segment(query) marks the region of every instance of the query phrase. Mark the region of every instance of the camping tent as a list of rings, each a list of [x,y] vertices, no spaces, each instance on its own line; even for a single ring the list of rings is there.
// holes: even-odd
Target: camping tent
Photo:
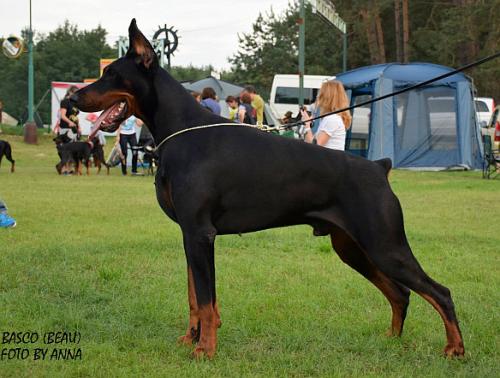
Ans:
[[[475,114],[473,96],[473,85],[470,79],[462,73],[458,73],[423,87],[358,108],[354,108],[352,126],[347,139],[347,150],[364,156],[371,160],[387,157],[392,158],[393,166],[403,168],[416,168],[443,169],[458,166],[466,168],[481,168],[482,148],[479,129]],[[344,84],[352,105],[402,89],[452,71],[452,68],[426,63],[397,64],[393,63],[360,68],[337,75],[337,79]]]
[[[237,97],[241,92],[244,88],[240,86],[221,80],[215,78],[211,76],[194,82],[186,82],[182,83],[185,88],[191,91],[196,91],[201,93],[205,87],[212,87],[215,91],[219,99],[224,100],[229,95]]]
[[[227,105],[224,100],[229,96],[239,97],[244,88],[245,87],[240,86],[209,76],[209,77],[193,82],[182,82],[182,84],[187,90],[192,92],[195,91],[201,93],[205,87],[212,87],[215,91],[221,106],[221,115],[227,118],[229,115],[229,110]],[[265,123],[271,127],[279,123],[274,116],[268,104],[266,102],[264,111]]]

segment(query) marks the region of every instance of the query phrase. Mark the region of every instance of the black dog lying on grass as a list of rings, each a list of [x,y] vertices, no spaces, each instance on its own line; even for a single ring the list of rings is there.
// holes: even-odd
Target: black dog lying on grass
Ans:
[[[11,173],[14,173],[15,169],[15,160],[13,160],[12,155],[12,150],[11,146],[7,141],[1,140],[0,140],[0,165],[3,158],[5,156],[7,160],[11,162]]]
[[[129,30],[130,46],[126,55],[107,66],[101,79],[72,95],[71,99],[81,110],[91,112],[104,111],[95,123],[94,134],[99,129],[112,132],[133,113],[147,124],[159,149],[160,162],[155,181],[158,202],[165,213],[180,225],[183,235],[188,277],[189,324],[186,334],[179,339],[186,344],[197,342],[193,355],[213,357],[216,349],[217,329],[221,325],[216,295],[214,244],[217,235],[245,233],[276,227],[304,224],[311,225],[315,236],[330,236],[333,247],[342,260],[369,280],[385,295],[392,308],[391,335],[401,336],[409,302],[410,289],[415,291],[431,304],[441,316],[445,326],[447,342],[443,352],[449,356],[463,356],[464,350],[463,341],[449,290],[435,281],[426,274],[412,253],[406,237],[401,206],[391,188],[387,177],[391,167],[391,160],[385,159],[373,162],[360,157],[260,131],[249,126],[225,125],[229,121],[202,108],[184,88],[160,67],[154,50],[132,20]]]
[[[60,161],[56,166],[57,173],[61,174],[65,171],[71,171],[71,164],[75,164],[75,170],[78,175],[82,175],[82,165],[86,167],[86,174],[90,175],[90,158],[93,157],[94,164],[97,168],[97,173],[99,174],[103,164],[107,169],[107,174],[109,174],[109,167],[105,161],[103,148],[98,138],[93,138],[92,142],[81,142],[79,141],[67,143],[65,139],[66,135],[60,135],[53,139],[56,145]]]

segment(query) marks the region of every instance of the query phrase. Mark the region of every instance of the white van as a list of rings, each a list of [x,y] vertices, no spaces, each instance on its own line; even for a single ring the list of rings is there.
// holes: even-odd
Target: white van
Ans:
[[[495,103],[493,98],[481,97],[474,97],[475,102],[476,112],[479,123],[483,125],[487,125],[492,115],[495,108]]]
[[[284,75],[280,74],[274,76],[269,102],[273,113],[278,118],[282,118],[287,111],[292,111],[293,115],[297,114],[299,110],[298,100],[299,94],[299,75]],[[335,77],[318,75],[304,75],[304,103],[306,106],[314,103],[319,89],[324,81],[336,79]]]

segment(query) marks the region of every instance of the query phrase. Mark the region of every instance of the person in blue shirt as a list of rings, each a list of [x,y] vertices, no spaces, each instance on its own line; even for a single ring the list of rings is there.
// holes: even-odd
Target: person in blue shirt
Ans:
[[[121,150],[124,158],[121,163],[122,174],[127,176],[127,151],[129,145],[132,152],[132,175],[137,175],[137,171],[138,151],[133,148],[137,146],[136,130],[135,126],[141,127],[144,124],[141,120],[132,115],[120,125],[120,127],[117,133],[117,139],[120,145]]]
[[[220,115],[221,113],[221,108],[219,103],[217,99],[216,93],[214,89],[210,87],[207,87],[203,89],[201,96],[202,99],[200,103],[202,106],[208,109],[215,114]]]

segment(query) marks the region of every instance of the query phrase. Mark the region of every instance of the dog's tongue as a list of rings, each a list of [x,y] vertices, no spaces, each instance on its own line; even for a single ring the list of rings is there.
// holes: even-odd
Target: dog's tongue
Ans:
[[[90,133],[88,137],[89,140],[92,140],[100,129],[101,127],[102,122],[113,112],[116,106],[117,105],[114,105],[102,112],[100,116],[98,117],[94,123],[94,125],[91,129]]]

